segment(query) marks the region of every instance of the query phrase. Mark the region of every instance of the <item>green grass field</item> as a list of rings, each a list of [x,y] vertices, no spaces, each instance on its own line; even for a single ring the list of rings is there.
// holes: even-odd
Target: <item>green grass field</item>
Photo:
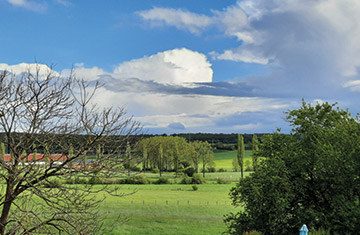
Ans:
[[[220,234],[225,230],[225,226],[223,222],[223,215],[230,212],[238,211],[231,204],[228,194],[230,189],[235,183],[222,185],[210,184],[198,185],[199,189],[193,192],[191,185],[124,185],[120,191],[124,193],[130,193],[136,190],[136,193],[121,198],[108,196],[99,211],[107,216],[105,227],[114,229],[106,234]],[[127,218],[128,222],[120,222],[115,219],[119,217],[124,219]]]
[[[232,163],[233,159],[235,159],[237,155],[237,150],[230,151],[224,150],[217,150],[215,151],[214,152],[214,160],[217,169],[221,168],[229,170],[232,170],[233,168]],[[251,162],[251,157],[252,151],[250,150],[246,150],[245,153],[245,159],[244,164],[247,160]]]

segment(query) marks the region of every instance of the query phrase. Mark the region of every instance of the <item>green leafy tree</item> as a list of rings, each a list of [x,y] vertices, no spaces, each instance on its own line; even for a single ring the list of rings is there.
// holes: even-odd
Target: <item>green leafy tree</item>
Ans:
[[[162,176],[162,172],[163,166],[162,168],[164,155],[163,152],[163,147],[161,143],[159,145],[159,159],[158,157],[159,165],[159,169],[160,177]]]
[[[255,230],[267,234],[296,234],[303,223],[309,227],[310,231],[315,231],[321,228],[329,230],[331,234],[357,234],[360,228],[360,209],[359,205],[360,187],[360,125],[357,118],[352,118],[350,112],[339,109],[334,105],[326,103],[313,106],[304,102],[301,108],[287,112],[287,119],[293,128],[289,135],[278,133],[264,137],[259,152],[259,156],[264,158],[253,174],[241,180],[230,192],[233,204],[244,208],[241,212],[227,214],[225,220],[229,234],[241,234]]]
[[[201,156],[199,150],[201,146],[200,145],[200,141],[195,141],[190,143],[191,147],[189,153],[190,161],[192,165],[195,170],[196,173],[198,173],[199,164],[201,160]]]
[[[241,178],[243,178],[244,165],[245,151],[244,139],[242,135],[238,134],[238,137],[237,142],[238,140],[237,147],[237,158],[240,169],[241,174]]]
[[[146,170],[148,159],[148,152],[146,144],[143,144],[143,153],[142,151],[143,159],[143,171],[146,172]]]
[[[196,141],[195,140],[196,144],[194,144],[194,149],[196,153],[199,157],[202,164],[202,169],[203,177],[205,177],[206,166],[210,165],[214,164],[214,157],[212,149],[212,146],[206,141]]]
[[[171,170],[177,173],[179,168],[184,161],[188,161],[189,156],[191,151],[190,145],[185,138],[180,137],[168,136],[156,136],[145,139],[143,139],[136,143],[135,149],[136,155],[140,158],[143,163],[143,168],[156,169],[154,168],[165,170]],[[159,147],[161,143],[162,147],[162,154],[160,157],[159,151]],[[161,156],[161,161],[159,159]]]
[[[252,159],[253,169],[256,170],[256,167],[258,163],[258,157],[259,145],[259,141],[256,134],[254,134],[252,140]]]

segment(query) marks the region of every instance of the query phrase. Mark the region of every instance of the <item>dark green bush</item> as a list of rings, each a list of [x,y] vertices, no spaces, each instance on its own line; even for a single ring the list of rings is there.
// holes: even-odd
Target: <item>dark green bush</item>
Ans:
[[[160,178],[153,182],[153,184],[169,184],[170,183],[168,178],[164,177],[160,177]]]
[[[187,176],[192,177],[195,172],[196,172],[194,168],[192,167],[188,167],[190,168],[186,168],[185,173]]]
[[[119,184],[148,184],[149,182],[149,180],[145,177],[147,176],[141,175],[134,175],[136,176],[131,176],[125,179],[121,179],[119,180]]]
[[[153,170],[152,168],[152,172],[156,174],[159,173],[159,169],[158,168],[154,168]]]
[[[205,183],[204,179],[203,178],[200,174],[195,173],[191,179],[191,184],[200,184]]]
[[[218,172],[226,172],[226,169],[222,168],[218,169]]]
[[[216,168],[214,167],[210,167],[206,169],[209,171],[207,172],[216,172]]]
[[[182,179],[180,183],[183,184],[200,184],[205,183],[205,182],[200,174],[195,173],[193,176],[194,177],[190,177],[186,176]]]
[[[193,191],[197,191],[198,190],[198,186],[196,185],[192,185],[192,187]]]

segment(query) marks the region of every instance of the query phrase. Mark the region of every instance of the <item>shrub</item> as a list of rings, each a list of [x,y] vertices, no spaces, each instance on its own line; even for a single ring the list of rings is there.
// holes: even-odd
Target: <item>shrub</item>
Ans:
[[[219,171],[217,172],[225,172],[227,171],[223,168],[221,168],[217,170]]]
[[[198,186],[196,185],[192,185],[192,187],[193,191],[197,191],[198,190]]]
[[[191,184],[192,180],[192,178],[191,178],[186,175],[182,178],[182,179],[180,183],[183,184]]]
[[[209,167],[208,170],[208,172],[216,172],[216,168],[214,167]]]
[[[160,177],[160,178],[153,182],[153,184],[169,184],[170,183],[168,178],[164,177]]]
[[[136,176],[131,176],[125,179],[121,179],[119,182],[119,184],[148,184],[149,182],[149,180],[145,177],[147,176],[141,175],[134,175]]]
[[[156,174],[159,173],[159,169],[158,168],[154,168],[153,170],[152,168],[152,172]]]
[[[205,183],[205,182],[200,174],[196,174],[196,172],[191,179],[191,184],[200,184]]]
[[[205,182],[200,174],[195,173],[193,176],[194,177],[190,177],[186,176],[182,179],[180,183],[183,184],[200,184],[205,183]]]
[[[217,184],[230,184],[231,182],[231,180],[229,179],[222,178],[218,178],[217,180]]]
[[[195,172],[195,169],[192,167],[188,167],[190,168],[186,168],[185,173],[187,176],[192,177]]]

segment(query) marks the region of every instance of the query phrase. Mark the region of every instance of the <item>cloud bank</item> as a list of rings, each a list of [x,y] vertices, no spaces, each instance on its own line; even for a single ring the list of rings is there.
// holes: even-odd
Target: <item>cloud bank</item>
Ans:
[[[252,113],[267,116],[267,118],[280,116],[283,110],[290,106],[276,98],[257,97],[255,92],[247,84],[230,82],[212,82],[213,70],[205,55],[188,49],[183,48],[170,50],[122,63],[114,68],[112,72],[106,72],[102,69],[97,67],[88,68],[82,63],[75,64],[73,70],[65,69],[57,73],[67,77],[72,73],[78,78],[87,80],[91,84],[96,81],[100,81],[103,85],[94,96],[94,101],[100,107],[125,106],[129,114],[134,115],[134,118],[142,123],[146,131],[153,133],[198,132],[227,132],[260,131],[265,128],[275,128],[273,123],[279,120],[274,118],[274,122],[264,123],[248,119],[250,122],[245,125],[240,123],[244,118]],[[18,73],[34,65],[29,64],[9,65],[0,63],[0,70],[8,70]],[[45,65],[40,65],[44,69],[51,69]]]
[[[296,0],[292,1],[282,0],[243,0],[220,11],[216,10],[210,11],[208,15],[201,15],[181,9],[157,8],[143,11],[139,13],[143,20],[154,23],[163,22],[160,26],[169,25],[198,34],[207,30],[212,27],[216,27],[220,33],[238,40],[240,45],[236,48],[228,48],[221,51],[215,51],[209,52],[213,60],[227,60],[237,62],[262,64],[270,67],[271,75],[265,79],[253,79],[251,84],[261,87],[268,87],[272,84],[277,84],[270,87],[275,88],[272,92],[279,93],[284,90],[288,93],[310,95],[319,90],[321,96],[330,92],[321,92],[326,89],[333,92],[337,89],[346,88],[352,91],[357,91],[356,82],[359,76],[360,54],[360,2],[356,0],[346,0],[342,1],[334,0],[308,0],[304,1]],[[206,18],[206,23],[197,25],[195,33],[193,29],[193,23],[197,17]],[[183,14],[191,16],[189,21],[179,20]]]

